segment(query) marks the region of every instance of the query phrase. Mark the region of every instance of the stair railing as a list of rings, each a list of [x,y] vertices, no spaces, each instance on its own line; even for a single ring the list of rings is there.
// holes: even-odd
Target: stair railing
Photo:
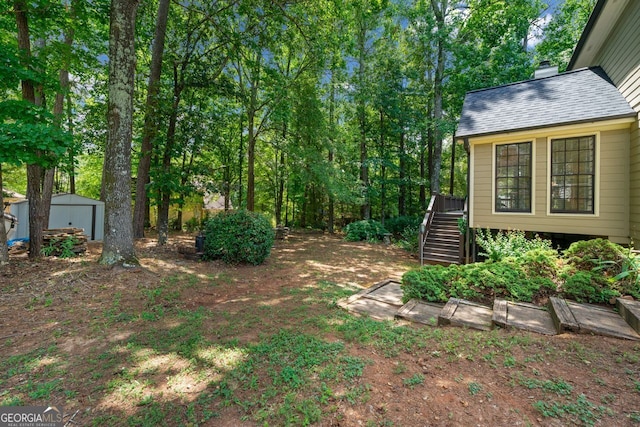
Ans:
[[[466,211],[466,198],[455,197],[451,195],[436,194],[431,197],[427,211],[420,226],[419,235],[420,266],[424,265],[424,248],[434,217],[437,212]]]
[[[422,222],[420,226],[419,233],[419,243],[420,265],[424,265],[424,247],[428,234],[430,230],[431,224],[435,215],[435,209],[439,195],[432,195],[427,211]]]
[[[463,215],[462,217],[465,224],[466,224],[464,233],[462,229],[459,238],[459,260],[460,264],[466,264],[468,258],[465,258],[465,253],[469,254],[468,253],[469,247],[468,243],[469,241],[468,210],[468,198],[464,198]]]

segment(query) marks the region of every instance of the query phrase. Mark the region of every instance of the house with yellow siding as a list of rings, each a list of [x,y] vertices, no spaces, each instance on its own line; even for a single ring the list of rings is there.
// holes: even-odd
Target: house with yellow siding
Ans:
[[[599,0],[576,48],[566,72],[558,74],[556,69],[545,64],[537,70],[534,79],[467,93],[455,139],[464,142],[469,154],[468,222],[471,229],[514,229],[550,235],[555,238],[604,237],[618,243],[640,242],[640,24],[640,0]]]

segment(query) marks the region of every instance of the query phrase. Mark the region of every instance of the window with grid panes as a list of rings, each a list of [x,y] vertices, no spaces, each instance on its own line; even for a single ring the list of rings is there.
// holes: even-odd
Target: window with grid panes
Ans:
[[[532,182],[532,142],[523,142],[517,143],[497,145],[495,152],[495,170],[496,174],[495,179],[495,212],[531,212]]]
[[[594,213],[595,150],[595,136],[578,137],[551,140],[551,201],[550,212],[555,213],[579,213],[590,214]]]

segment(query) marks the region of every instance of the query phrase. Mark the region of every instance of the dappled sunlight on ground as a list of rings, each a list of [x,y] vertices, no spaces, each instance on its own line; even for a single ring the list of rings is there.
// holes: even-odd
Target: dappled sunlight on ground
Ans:
[[[0,401],[27,405],[58,404],[69,414],[77,414],[70,425],[202,425],[213,426],[267,425],[314,425],[352,427],[366,425],[559,425],[568,420],[543,417],[531,405],[536,400],[576,403],[575,397],[584,392],[598,406],[597,396],[616,395],[616,402],[607,405],[617,416],[602,415],[601,425],[625,425],[630,411],[636,411],[640,349],[637,344],[584,336],[533,337],[525,333],[502,330],[481,334],[458,328],[420,328],[396,321],[380,322],[347,313],[335,303],[387,278],[399,278],[405,271],[418,266],[418,260],[394,246],[342,241],[340,237],[321,233],[294,232],[285,241],[278,241],[264,265],[229,265],[185,259],[177,250],[179,244],[193,245],[193,236],[171,236],[168,246],[158,247],[151,237],[135,242],[141,266],[133,269],[97,265],[100,247],[93,243],[87,256],[76,260],[48,259],[36,262],[16,258],[0,274]],[[540,389],[519,387],[515,372],[540,381],[563,377],[574,387],[573,402]],[[335,344],[341,349],[328,360],[322,359]],[[320,421],[308,421],[317,413]]]

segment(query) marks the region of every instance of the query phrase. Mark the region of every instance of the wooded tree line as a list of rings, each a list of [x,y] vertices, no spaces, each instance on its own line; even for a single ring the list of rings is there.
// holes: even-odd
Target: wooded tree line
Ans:
[[[466,152],[450,143],[466,91],[530,78],[538,61],[545,58],[564,68],[595,0],[567,0],[546,20],[552,9],[542,0],[220,0],[207,2],[156,0],[16,0],[0,5],[0,78],[3,95],[0,105],[0,187],[5,173],[5,186],[26,187],[34,217],[41,224],[52,191],[77,192],[107,201],[106,230],[131,222],[125,234],[142,238],[151,206],[156,207],[159,243],[166,243],[170,222],[181,223],[181,210],[189,198],[204,191],[221,192],[228,206],[266,212],[279,224],[334,229],[351,220],[424,214],[430,194],[445,192],[466,195]],[[132,182],[123,189],[119,175]],[[170,207],[178,214],[170,219]]]

